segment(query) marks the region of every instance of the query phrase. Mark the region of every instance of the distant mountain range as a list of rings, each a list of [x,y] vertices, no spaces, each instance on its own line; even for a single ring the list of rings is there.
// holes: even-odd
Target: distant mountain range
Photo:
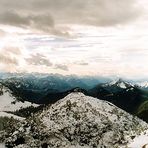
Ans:
[[[88,93],[88,95],[104,100],[106,100],[112,103],[128,112],[138,116],[139,117],[148,122],[148,91],[144,88],[136,84],[134,85],[128,82],[126,82],[121,79],[117,80],[119,81],[115,81],[110,83],[100,84],[91,89],[87,91]]]
[[[12,74],[9,73],[5,74],[1,74],[0,77],[0,83],[4,85],[4,86],[8,88],[18,96],[20,96],[20,99],[26,100],[34,102],[38,102],[38,100],[40,100],[49,93],[59,93],[70,90],[77,87],[87,90],[94,87],[95,85],[106,82],[111,81],[110,79],[102,77],[90,77],[92,76],[79,77],[74,75],[64,76],[57,74],[49,74],[51,75],[45,74]]]
[[[147,94],[145,94],[141,88],[137,86],[135,86],[129,83],[122,81],[124,80],[119,79],[118,81],[110,83],[102,84],[100,84],[93,88],[88,91],[89,95],[105,100],[109,101],[123,109],[129,112],[134,113],[135,110],[142,102],[147,100],[148,98]]]
[[[148,90],[146,89],[146,85],[137,85],[137,83],[133,83],[125,81],[121,79],[111,81],[111,79],[100,77],[89,77],[67,76],[57,75],[35,74],[9,74],[9,73],[6,75],[0,75],[1,79],[0,80],[0,84],[8,89],[16,100],[22,101],[26,101],[39,104],[52,104],[68,95],[69,94],[73,92],[81,92],[85,94],[99,99],[106,100],[112,103],[128,112],[138,116],[139,117],[148,122]]]

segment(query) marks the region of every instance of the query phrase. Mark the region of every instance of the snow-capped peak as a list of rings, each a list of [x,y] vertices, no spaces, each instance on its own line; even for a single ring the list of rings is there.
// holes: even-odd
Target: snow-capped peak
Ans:
[[[28,131],[28,127],[22,131],[25,133],[21,133],[26,142],[23,146],[25,147],[30,146],[39,147],[45,144],[50,147],[56,148],[57,147],[61,148],[65,147],[69,148],[74,147],[118,147],[125,146],[131,141],[131,137],[136,136],[141,133],[144,129],[148,129],[148,125],[141,120],[129,114],[110,103],[106,101],[100,100],[92,97],[86,96],[82,93],[74,92],[50,106],[45,109],[40,113],[39,112],[31,122],[30,119],[28,124],[27,122],[27,126],[32,127],[34,123],[36,125],[32,134],[32,130]],[[18,130],[17,134],[12,134],[15,138],[20,135]],[[22,128],[27,127],[23,125]],[[41,135],[38,137],[34,135]],[[12,141],[13,143],[13,137],[11,137]],[[39,138],[42,137],[42,140]]]
[[[108,82],[108,86],[116,86],[120,88],[125,89],[129,87],[133,87],[133,84],[132,84],[121,79],[117,79],[119,80],[115,80],[109,83]]]
[[[144,82],[138,82],[137,85],[143,88],[148,88],[148,82],[146,81],[142,81]]]
[[[124,82],[120,82],[122,83],[118,83],[117,86],[121,88],[126,88],[126,86]]]

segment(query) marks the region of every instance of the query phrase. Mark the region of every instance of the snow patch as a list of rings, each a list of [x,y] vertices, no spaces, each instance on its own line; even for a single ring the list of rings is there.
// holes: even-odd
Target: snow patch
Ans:
[[[141,87],[146,88],[148,87],[148,82],[146,81],[142,82],[137,83],[137,85]]]
[[[0,148],[6,148],[4,143],[0,143]]]
[[[129,145],[128,147],[131,148],[142,148],[144,145],[145,147],[144,148],[148,148],[148,130],[146,131],[139,136],[138,136],[135,138],[133,140]]]
[[[117,86],[121,88],[126,88],[126,87],[125,83],[122,82],[117,85]]]
[[[0,117],[4,117],[13,118],[19,120],[24,120],[25,118],[14,115],[13,114],[0,111]]]
[[[37,107],[38,105],[37,104],[33,104],[29,102],[25,101],[24,102],[16,101],[16,103],[11,103],[15,101],[15,100],[11,94],[7,91],[4,91],[4,94],[0,96],[0,111],[14,111],[18,110],[22,108],[25,108],[31,106]]]

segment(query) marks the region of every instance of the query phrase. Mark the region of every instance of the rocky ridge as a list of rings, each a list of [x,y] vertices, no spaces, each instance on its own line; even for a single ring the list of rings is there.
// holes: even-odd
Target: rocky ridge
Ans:
[[[148,129],[148,125],[144,122],[136,117],[133,116],[120,109],[114,105],[106,101],[101,100],[91,97],[86,96],[82,93],[74,92],[52,105],[47,107],[42,111],[34,115],[27,120],[20,123],[13,132],[14,133],[9,133],[9,135],[5,142],[7,146],[18,147],[23,147],[27,148],[31,147],[56,148],[69,148],[76,147],[102,148],[111,147],[115,148],[120,147],[126,147],[136,136],[141,134],[144,131]]]

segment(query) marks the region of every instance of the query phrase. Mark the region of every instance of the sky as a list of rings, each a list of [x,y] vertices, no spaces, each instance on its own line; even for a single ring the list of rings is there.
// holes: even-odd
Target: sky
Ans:
[[[148,78],[148,19],[148,0],[76,0],[30,0],[26,2],[26,0],[0,0],[0,72],[25,72],[29,73],[33,72],[46,73],[57,73],[65,75],[75,74],[78,75],[88,75],[111,76],[115,76],[133,78]]]

